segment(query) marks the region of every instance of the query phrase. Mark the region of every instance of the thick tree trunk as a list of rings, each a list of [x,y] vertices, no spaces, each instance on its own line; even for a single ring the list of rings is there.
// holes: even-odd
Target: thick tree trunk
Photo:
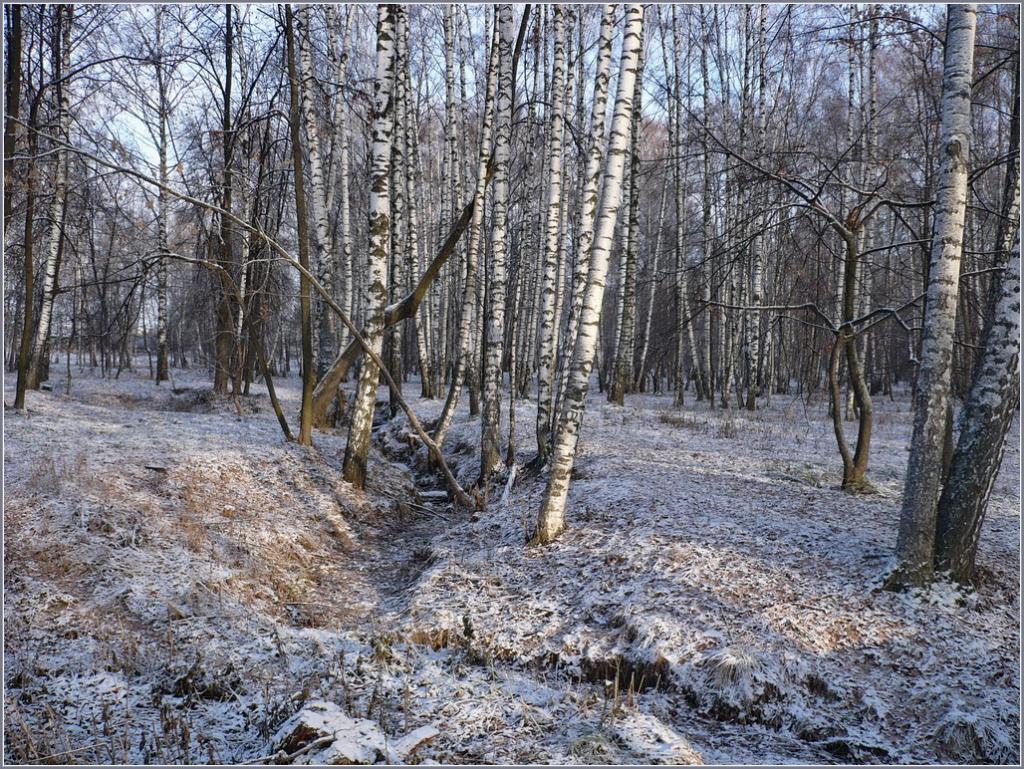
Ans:
[[[942,452],[950,400],[951,360],[963,241],[971,128],[970,115],[976,17],[976,5],[948,5],[943,89],[941,140],[944,153],[936,198],[927,298],[913,433],[905,483],[896,556],[898,564],[889,581],[890,586],[901,587],[926,584],[931,581],[933,574],[936,509],[942,477]]]
[[[565,344],[564,367],[557,403],[556,414],[561,412],[570,374],[569,369],[574,356],[585,290],[587,286],[595,222],[599,201],[599,192],[604,154],[605,130],[616,5],[606,3],[603,8],[597,52],[597,66],[594,84],[587,156],[585,167],[583,188],[576,227],[577,239],[568,325]]]
[[[935,564],[937,569],[948,570],[955,581],[968,582],[972,579],[979,536],[986,508],[1003,455],[1007,430],[1019,400],[1020,377],[1019,364],[1021,326],[1020,303],[1020,262],[1019,217],[1012,214],[1015,209],[1019,211],[1020,186],[1019,168],[1016,161],[1010,161],[1017,167],[1014,200],[1003,209],[1012,215],[1005,230],[1013,239],[1012,250],[1008,253],[1002,278],[997,286],[995,306],[980,357],[979,368],[961,414],[961,428],[948,476],[939,499]]]
[[[377,35],[377,56],[371,133],[368,260],[369,280],[366,296],[367,324],[366,342],[378,358],[382,349],[386,296],[386,272],[390,246],[390,205],[389,168],[394,120],[394,106],[391,98],[395,76],[395,6],[382,4],[378,8]],[[360,373],[343,465],[343,477],[358,488],[364,488],[379,372],[374,359],[365,358]]]

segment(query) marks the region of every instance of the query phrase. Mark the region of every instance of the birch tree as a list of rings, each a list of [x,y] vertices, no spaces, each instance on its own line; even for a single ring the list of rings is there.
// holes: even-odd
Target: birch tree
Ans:
[[[553,9],[552,34],[554,41],[554,55],[552,79],[552,102],[548,147],[548,181],[546,231],[543,259],[543,277],[541,287],[541,309],[538,357],[538,385],[536,434],[538,455],[544,461],[549,453],[552,416],[554,373],[554,348],[557,331],[556,322],[556,299],[558,275],[559,238],[561,221],[562,149],[563,118],[565,94],[565,46],[563,26],[563,7],[556,5]]]
[[[349,61],[349,32],[355,7],[350,5],[343,18],[336,5],[326,5],[331,33],[331,53],[336,62],[337,87],[334,98],[333,120],[334,128],[333,139],[334,147],[331,157],[328,190],[328,211],[334,210],[334,197],[338,198],[337,222],[331,243],[332,252],[340,257],[341,267],[339,304],[350,317],[355,316],[353,304],[354,287],[349,179],[350,167],[350,135],[349,118],[345,103],[345,91]],[[348,341],[348,330],[342,326],[335,341],[340,345]]]
[[[941,484],[943,448],[949,407],[952,349],[963,241],[971,131],[970,115],[976,17],[976,5],[948,5],[942,96],[941,144],[944,155],[937,189],[927,295],[913,432],[903,496],[896,555],[898,564],[888,583],[900,587],[924,584],[932,580],[937,503]]]
[[[487,297],[488,301],[485,334],[481,422],[481,456],[480,479],[485,480],[501,465],[500,436],[502,367],[504,344],[506,276],[506,232],[508,215],[509,171],[512,107],[512,90],[513,10],[510,4],[501,4],[497,10],[497,24],[499,32],[498,71],[495,122],[495,157],[493,217],[491,233],[492,249]]]
[[[55,160],[53,191],[48,215],[49,223],[39,319],[35,332],[27,378],[29,388],[37,389],[47,376],[50,334],[54,303],[59,291],[58,279],[62,252],[64,215],[67,197],[69,153],[64,148],[58,148]],[[71,56],[71,32],[74,16],[74,5],[53,5],[54,21],[52,37],[54,93],[57,107],[56,134],[58,141],[67,144],[70,133],[70,106],[72,81],[69,76]]]
[[[333,256],[322,153],[319,122],[316,112],[316,80],[311,51],[311,6],[300,6],[297,16],[300,72],[301,79],[300,98],[309,156],[310,198],[313,217],[315,237],[314,273],[327,291],[333,295],[335,267]],[[322,374],[335,353],[333,316],[321,300],[317,299],[314,304],[315,365],[318,376]]]
[[[756,66],[757,96],[754,107],[756,137],[755,156],[759,162],[764,151],[766,128],[766,106],[765,101],[767,80],[765,71],[767,54],[766,48],[767,4],[760,4],[756,52]],[[763,351],[760,312],[750,312],[747,317],[748,347],[746,409],[755,410],[760,384]],[[763,303],[763,289],[764,259],[763,254],[765,219],[763,212],[764,200],[755,199],[758,208],[753,225],[753,235],[750,248],[751,276],[750,305],[757,307]]]
[[[551,543],[564,528],[566,502],[598,338],[598,330],[616,218],[622,201],[622,186],[625,164],[628,158],[634,90],[642,50],[644,9],[641,4],[628,4],[626,9],[618,84],[604,175],[604,183],[597,224],[590,253],[589,266],[579,323],[579,337],[574,349],[567,387],[554,442],[550,473],[532,541],[536,544]]]
[[[303,387],[298,442],[303,445],[312,445],[312,394],[315,381],[310,283],[307,276],[310,270],[309,244],[303,169],[303,160],[300,136],[301,89],[295,60],[297,55],[292,10],[290,4],[285,4],[285,30],[290,102],[289,124],[292,152],[297,236],[300,265],[303,269],[300,279],[300,317]]]
[[[675,282],[676,306],[676,376],[675,405],[682,406],[686,378],[686,353],[687,341],[692,356],[695,348],[692,322],[690,318],[688,295],[689,291],[688,270],[685,239],[685,216],[686,150],[684,142],[682,114],[685,105],[689,113],[689,95],[684,106],[680,59],[681,45],[677,20],[677,8],[673,5],[671,15],[673,48],[671,77],[675,96],[669,110],[674,112],[674,142],[670,140],[674,158],[673,167],[675,215],[675,264],[676,278]],[[698,370],[698,390],[702,392],[705,388]],[[666,67],[666,80],[670,77]],[[687,82],[687,93],[690,89]]]
[[[378,358],[383,347],[384,313],[387,298],[386,273],[390,247],[390,205],[389,170],[394,117],[392,93],[395,70],[395,5],[379,4],[377,11],[376,73],[374,83],[370,157],[369,235],[367,254],[368,283],[365,300],[367,316],[365,340]],[[364,488],[379,373],[375,361],[367,357],[360,372],[343,464],[343,478],[358,488]]]
[[[644,65],[642,38],[639,46],[641,52],[635,79],[630,134],[628,204],[624,227],[625,233],[622,260],[623,265],[620,292],[621,321],[616,346],[613,377],[609,392],[609,401],[623,406],[625,393],[632,383],[632,371],[635,348],[636,318],[637,246],[639,234],[640,174],[639,136],[641,131],[643,75]]]
[[[1020,183],[1019,62],[1015,74],[1013,120],[1010,127],[1011,139],[1004,183],[1004,202],[996,239],[996,249],[1002,269],[1002,279],[994,284],[986,335],[974,380],[960,415],[960,433],[939,501],[936,543],[936,569],[947,571],[955,581],[968,582],[973,578],[976,551],[986,508],[1005,448],[1006,433],[1020,397],[1019,353],[1020,349]]]
[[[1020,301],[1020,239],[1018,230],[999,288],[999,297],[981,358],[981,368],[963,408],[960,433],[949,474],[939,499],[935,567],[948,572],[955,581],[968,582],[973,578],[975,558],[984,515],[1005,448],[1007,431],[1020,397],[1020,368],[1019,363],[1021,328]]]
[[[488,162],[491,151],[491,140],[497,79],[499,47],[498,31],[496,26],[491,39],[483,106],[483,116],[477,165],[476,185],[474,190],[473,209],[466,259],[463,300],[459,325],[455,367],[448,395],[436,428],[434,437],[437,444],[442,445],[455,413],[461,389],[472,362],[470,358],[473,347],[473,329],[476,312],[478,284],[478,264],[481,247],[484,203],[488,179]]]
[[[566,367],[559,395],[557,410],[559,414],[569,376],[568,368],[571,364],[576,343],[585,292],[587,286],[592,244],[594,236],[593,230],[599,202],[599,192],[604,154],[605,130],[616,4],[604,4],[602,13],[597,51],[597,65],[594,83],[590,124],[583,184],[576,226],[577,238],[568,325],[563,346],[566,352],[562,359]]]

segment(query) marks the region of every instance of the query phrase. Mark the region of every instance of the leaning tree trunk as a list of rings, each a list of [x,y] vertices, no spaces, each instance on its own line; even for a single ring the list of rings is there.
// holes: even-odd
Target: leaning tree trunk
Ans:
[[[898,564],[888,584],[899,587],[927,584],[933,576],[936,509],[942,477],[943,450],[949,406],[954,324],[957,306],[960,262],[962,256],[971,127],[971,95],[976,17],[976,5],[948,5],[942,102],[941,142],[944,152],[937,190],[927,297],[913,433],[904,491],[896,556]]]
[[[501,392],[506,282],[506,230],[508,209],[510,144],[511,140],[512,87],[513,10],[511,5],[505,4],[498,7],[499,57],[495,128],[495,162],[492,237],[492,258],[489,278],[481,423],[481,458],[480,479],[485,480],[501,466],[500,436]]]
[[[1004,450],[1006,432],[1019,399],[1020,301],[1020,261],[1018,237],[1004,275],[998,304],[982,357],[982,367],[965,404],[960,435],[950,468],[950,472],[939,501],[936,552],[936,566],[940,569],[948,569],[952,578],[961,582],[968,582],[973,576],[975,558],[982,521]]]
[[[580,209],[576,225],[577,239],[568,325],[563,359],[566,370],[571,365],[577,340],[580,317],[582,312],[584,295],[587,284],[595,221],[599,200],[599,188],[601,179],[606,119],[616,4],[604,4],[597,51],[597,67],[594,84],[588,147]],[[563,375],[556,412],[560,412],[569,374],[567,370]]]
[[[386,298],[386,274],[390,245],[390,206],[389,167],[394,117],[391,95],[394,81],[395,37],[395,6],[380,3],[378,7],[376,76],[374,90],[370,156],[368,269],[369,277],[366,295],[366,342],[378,359],[382,348]],[[375,360],[365,356],[358,384],[343,465],[343,478],[358,488],[364,488],[379,373]]]
[[[1004,450],[1006,433],[1019,400],[1020,377],[1019,366],[1021,324],[1020,305],[1020,250],[1018,217],[1012,216],[1005,231],[1014,239],[997,295],[997,299],[980,358],[980,368],[966,400],[961,417],[961,429],[948,476],[939,500],[935,566],[949,572],[954,581],[965,582],[972,580],[978,541],[985,511]],[[1015,196],[1016,203],[1008,206],[1010,210],[1019,209],[1020,183],[1018,169]]]
[[[551,471],[532,542],[538,544],[550,543],[564,528],[565,507],[597,344],[609,260],[616,220],[623,196],[622,182],[629,146],[634,90],[642,50],[643,32],[643,5],[629,4],[626,11],[618,85],[604,176],[604,187],[589,262],[589,272],[581,310],[577,343],[574,350],[564,402],[553,447]]]

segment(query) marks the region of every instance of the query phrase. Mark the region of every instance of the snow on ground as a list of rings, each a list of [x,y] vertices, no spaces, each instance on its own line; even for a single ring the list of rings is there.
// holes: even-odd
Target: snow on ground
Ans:
[[[285,443],[262,388],[237,402],[210,397],[206,372],[174,371],[176,392],[128,372],[115,381],[77,374],[67,395],[59,379],[49,393],[29,393],[29,414],[5,411],[5,757],[96,762],[252,761],[276,753],[275,733],[310,702],[343,714],[347,723],[376,722],[387,745],[411,745],[433,725],[440,733],[405,759],[450,762],[556,762],[1016,761],[1019,755],[1019,426],[1013,430],[979,550],[984,581],[976,593],[940,587],[925,595],[895,595],[877,590],[895,535],[910,426],[906,400],[878,401],[871,476],[880,493],[855,497],[836,490],[839,462],[822,405],[780,398],[756,414],[708,412],[702,403],[673,410],[669,396],[632,396],[621,410],[592,395],[570,498],[567,533],[549,549],[523,545],[543,491],[543,478],[523,478],[503,505],[495,488],[487,511],[473,515],[439,506],[396,449],[405,418],[394,419],[370,462],[371,488],[361,494],[339,479],[345,433],[317,433],[313,450]],[[462,405],[445,450],[463,481],[476,476],[479,428]],[[529,460],[535,411],[517,403],[520,460]],[[278,383],[294,426],[299,384],[295,378]],[[419,415],[435,417],[442,404],[416,398],[412,382],[405,392]]]

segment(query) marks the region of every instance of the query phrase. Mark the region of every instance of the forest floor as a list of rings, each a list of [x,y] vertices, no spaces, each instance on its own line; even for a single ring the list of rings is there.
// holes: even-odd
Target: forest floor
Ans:
[[[308,702],[328,702],[351,717],[372,719],[390,741],[430,724],[439,732],[409,762],[530,763],[1018,762],[1019,758],[1020,539],[1019,422],[1015,419],[980,544],[981,584],[971,592],[940,585],[925,593],[893,594],[878,590],[895,538],[910,427],[908,399],[878,399],[870,472],[876,493],[852,497],[837,490],[838,459],[824,405],[778,395],[758,413],[711,411],[693,400],[677,410],[667,396],[633,395],[621,409],[592,394],[569,500],[568,529],[554,545],[539,550],[523,544],[543,491],[543,477],[522,478],[504,500],[499,486],[482,514],[453,511],[430,493],[436,485],[403,450],[404,416],[382,425],[370,463],[370,487],[361,494],[339,479],[345,431],[316,433],[312,450],[284,442],[262,386],[237,401],[213,398],[206,372],[174,371],[173,389],[128,372],[115,381],[76,373],[68,394],[58,377],[51,392],[29,393],[27,414],[4,410],[5,757],[8,761],[113,762],[245,762],[272,755],[277,728]],[[445,450],[461,479],[476,477],[479,429],[464,400]],[[531,458],[534,409],[525,401],[516,408],[521,462]],[[405,391],[418,415],[436,417],[442,402],[418,398],[417,382]],[[298,380],[278,382],[289,415],[297,413]],[[5,403],[13,402],[13,377],[6,378]]]

